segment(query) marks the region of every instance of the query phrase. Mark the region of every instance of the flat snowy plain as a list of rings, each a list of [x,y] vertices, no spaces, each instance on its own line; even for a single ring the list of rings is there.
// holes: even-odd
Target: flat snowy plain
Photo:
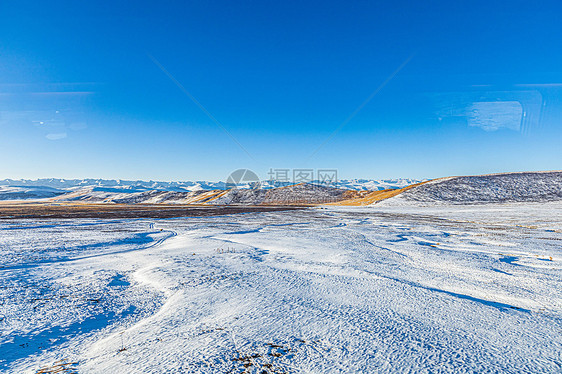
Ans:
[[[249,373],[448,372],[562,372],[562,203],[514,203],[495,205],[413,208],[403,207],[319,208],[297,211],[170,219],[88,220],[24,220],[0,222],[0,371],[14,373],[60,372],[123,373],[245,372]]]

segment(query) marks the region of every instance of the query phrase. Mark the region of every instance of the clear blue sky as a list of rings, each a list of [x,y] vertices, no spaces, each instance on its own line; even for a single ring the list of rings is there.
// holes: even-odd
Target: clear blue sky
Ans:
[[[340,178],[421,178],[506,171],[562,169],[562,3],[558,1],[408,1],[305,2],[299,1],[57,2],[2,1],[0,5],[0,179],[49,177],[175,180],[224,180],[231,170],[248,167],[264,178],[269,168],[337,168]],[[149,56],[153,57],[222,124],[251,157],[200,109]],[[386,80],[387,84],[342,127],[342,123]],[[393,73],[407,61],[393,78]]]

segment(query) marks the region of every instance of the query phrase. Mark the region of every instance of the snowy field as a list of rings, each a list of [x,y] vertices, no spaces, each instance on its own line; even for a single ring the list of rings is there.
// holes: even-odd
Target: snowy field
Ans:
[[[425,208],[418,207],[318,208],[308,210],[159,220],[25,220],[0,222],[0,371],[13,373],[62,372],[106,373],[261,373],[392,372],[411,373],[468,372],[562,372],[562,203],[529,203],[519,204]]]

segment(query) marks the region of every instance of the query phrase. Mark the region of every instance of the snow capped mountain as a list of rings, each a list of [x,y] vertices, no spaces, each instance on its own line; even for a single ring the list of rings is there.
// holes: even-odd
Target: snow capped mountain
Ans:
[[[145,181],[139,180],[134,181],[124,180],[88,179],[65,179],[43,178],[45,179],[29,180],[23,179],[19,180],[5,179],[0,181],[0,185],[26,187],[35,186],[33,187],[42,186],[67,190],[91,186],[104,187],[132,188],[137,189],[141,188],[171,191],[183,191],[221,189],[225,189],[225,182],[219,182],[193,181],[179,182]]]
[[[403,188],[409,185],[415,184],[421,182],[421,180],[418,180],[406,178],[407,179],[391,179],[383,180],[361,179],[342,180],[337,182],[336,187],[344,189],[354,190],[361,191],[375,191],[389,189],[398,189]]]
[[[49,198],[68,193],[80,191],[80,195],[88,194],[92,197],[96,196],[95,200],[103,201],[109,198],[113,199],[117,197],[127,199],[133,196],[129,194],[137,194],[141,193],[146,196],[154,195],[158,192],[183,193],[203,191],[226,190],[227,186],[225,182],[195,181],[172,182],[158,181],[140,181],[93,179],[66,179],[47,178],[34,180],[16,180],[8,179],[0,180],[0,200],[7,199],[28,199]],[[345,190],[366,191],[375,191],[387,189],[398,189],[419,182],[412,179],[395,179],[383,180],[363,179],[339,180],[326,186]],[[260,189],[267,190],[296,184],[289,181],[276,181],[266,180],[260,182]],[[239,183],[237,189],[250,189],[253,187],[248,183]],[[167,194],[167,199],[174,198],[174,194]],[[318,181],[311,181],[312,184],[323,185]],[[76,194],[73,198],[78,199]]]

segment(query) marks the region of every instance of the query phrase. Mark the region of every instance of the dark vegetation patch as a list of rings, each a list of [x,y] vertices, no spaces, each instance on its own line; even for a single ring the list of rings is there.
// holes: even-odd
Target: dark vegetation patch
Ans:
[[[58,205],[48,204],[32,204],[23,203],[19,204],[0,204],[0,219],[52,219],[87,218],[106,218],[110,219],[133,218],[165,218],[188,217],[214,216],[245,213],[278,211],[302,209],[306,206],[197,206],[175,205],[135,205],[113,204],[62,204]]]

